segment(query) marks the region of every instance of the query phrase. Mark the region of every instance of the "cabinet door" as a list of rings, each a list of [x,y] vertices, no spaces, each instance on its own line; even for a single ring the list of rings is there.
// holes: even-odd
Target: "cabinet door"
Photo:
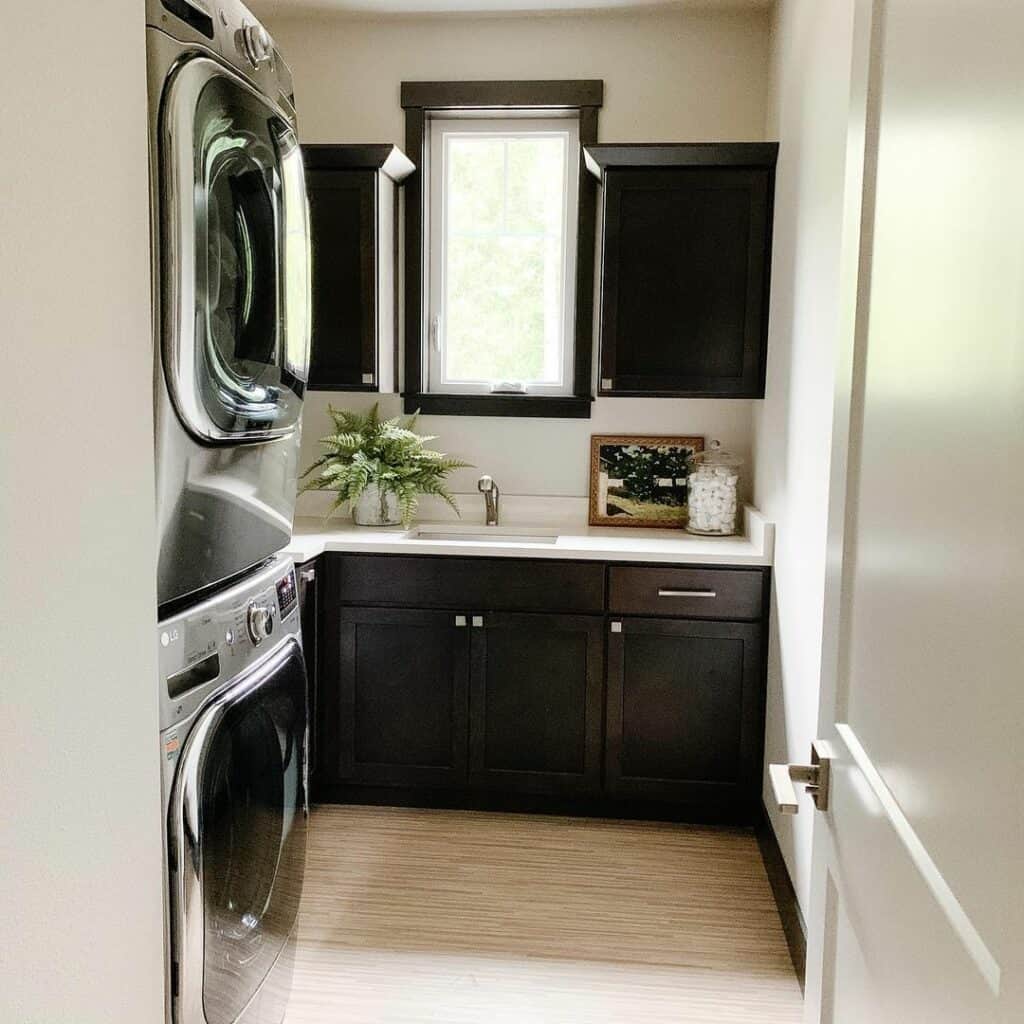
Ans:
[[[667,170],[621,170],[608,172],[605,188],[601,338],[601,393],[610,394],[746,397],[763,397],[773,172],[766,169],[732,168],[678,168]]]
[[[698,803],[718,807],[755,798],[759,792],[763,738],[764,679],[761,658],[761,628],[758,624],[656,619],[612,620],[609,634],[606,781],[611,794]]]
[[[312,256],[312,324],[309,381],[310,388],[341,390],[376,390],[376,279],[375,216],[376,176],[372,171],[314,170],[307,173]]]
[[[324,618],[327,632],[321,665],[321,704],[323,708],[321,731],[321,768],[327,782],[358,782],[367,784],[438,787],[463,786],[466,782],[469,646],[468,628],[457,623],[466,619],[452,613],[412,610],[345,608]]]
[[[559,794],[596,792],[601,784],[602,618],[584,616],[493,613],[473,618],[470,710],[470,779],[475,785],[499,791]]]

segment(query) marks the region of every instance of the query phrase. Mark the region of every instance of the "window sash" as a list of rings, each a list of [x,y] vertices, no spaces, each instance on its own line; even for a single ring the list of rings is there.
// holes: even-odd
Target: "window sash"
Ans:
[[[523,382],[526,394],[562,396],[574,394],[575,308],[580,149],[578,113],[573,111],[563,116],[552,116],[548,111],[542,118],[530,111],[507,111],[499,118],[475,116],[433,117],[428,120],[429,144],[426,150],[427,166],[424,179],[428,187],[426,214],[427,300],[424,345],[427,392],[437,394],[492,394],[492,381],[455,381],[447,379],[445,369],[447,350],[445,333],[446,259],[448,248],[445,193],[446,169],[446,139],[456,135],[486,137],[517,138],[558,134],[566,138],[566,159],[564,176],[561,276],[562,282],[561,350],[558,356],[561,380],[557,383]]]

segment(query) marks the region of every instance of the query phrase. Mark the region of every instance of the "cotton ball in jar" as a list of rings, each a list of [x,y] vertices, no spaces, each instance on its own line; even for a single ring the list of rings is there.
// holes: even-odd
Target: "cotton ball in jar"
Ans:
[[[718,441],[713,441],[708,451],[696,453],[691,461],[688,479],[688,497],[689,519],[686,530],[696,534],[725,536],[735,534],[738,508],[737,495],[742,460],[732,454],[722,450]]]

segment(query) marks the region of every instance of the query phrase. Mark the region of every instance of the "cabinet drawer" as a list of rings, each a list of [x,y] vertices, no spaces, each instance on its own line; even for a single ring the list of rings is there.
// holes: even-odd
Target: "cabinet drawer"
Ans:
[[[763,609],[764,575],[759,571],[640,567],[611,567],[609,574],[609,609],[612,614],[629,614],[721,619],[759,619]]]
[[[470,611],[524,611],[582,613],[601,613],[604,608],[604,565],[597,563],[536,560],[365,555],[335,555],[331,574],[335,599],[341,604],[402,606]]]

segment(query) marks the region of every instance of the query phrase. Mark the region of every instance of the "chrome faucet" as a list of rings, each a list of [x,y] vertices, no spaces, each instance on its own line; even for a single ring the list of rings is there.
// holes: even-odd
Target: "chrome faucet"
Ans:
[[[499,521],[499,502],[500,492],[492,477],[488,475],[482,475],[478,481],[478,490],[484,494],[486,509],[486,526],[497,526]]]

